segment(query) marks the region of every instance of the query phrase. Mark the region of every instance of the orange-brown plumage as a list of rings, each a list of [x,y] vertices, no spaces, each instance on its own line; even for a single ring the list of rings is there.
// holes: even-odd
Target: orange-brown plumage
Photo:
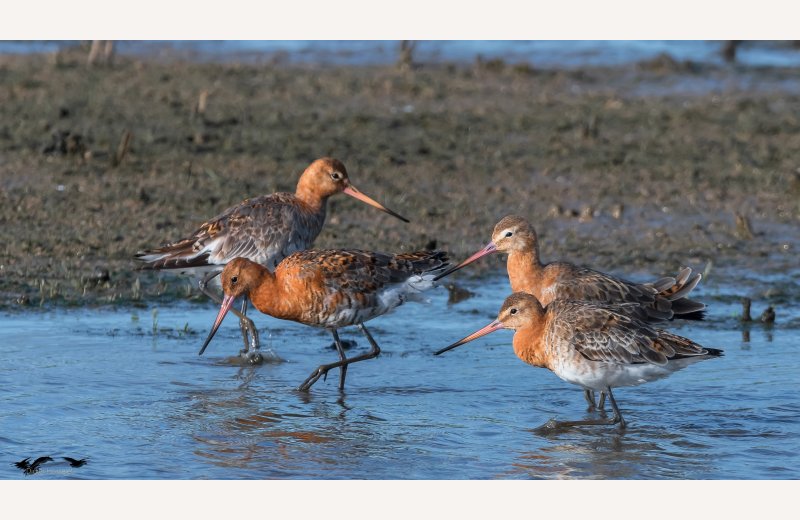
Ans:
[[[205,222],[190,236],[157,249],[139,252],[135,257],[144,262],[143,269],[179,269],[186,272],[202,273],[221,270],[226,263],[237,257],[244,257],[273,269],[284,258],[294,251],[308,249],[319,234],[325,221],[328,198],[342,192],[404,220],[405,219],[361,193],[350,182],[346,168],[338,159],[320,158],[311,163],[300,176],[295,193],[278,193],[247,199]]]
[[[222,272],[221,281],[225,297],[213,328],[200,353],[205,349],[234,300],[241,295],[247,297],[259,311],[272,316],[330,330],[342,358],[339,364],[324,365],[325,369],[316,375],[316,379],[334,366],[344,366],[354,361],[345,359],[338,340],[337,329],[355,324],[363,329],[373,347],[371,358],[380,353],[377,345],[363,326],[364,322],[386,313],[425,290],[433,286],[432,278],[448,266],[446,253],[422,251],[414,253],[390,254],[357,250],[307,250],[294,253],[283,260],[273,272],[258,264],[243,258],[237,258],[228,263]],[[306,389],[316,381],[313,374],[301,388]],[[344,384],[344,375],[339,386]]]
[[[227,262],[241,256],[273,270],[287,256],[296,251],[304,250],[311,246],[324,225],[328,198],[338,193],[344,193],[407,222],[406,219],[357,190],[350,182],[346,168],[339,160],[325,157],[312,162],[300,176],[295,193],[274,193],[245,200],[204,223],[190,236],[156,249],[141,251],[135,257],[144,263],[141,269],[165,269],[195,276],[199,282],[200,290],[219,304],[219,298],[205,287],[207,283],[213,281]],[[241,321],[246,354],[256,359],[259,346],[257,329],[242,310],[238,315]]]
[[[307,204],[310,209],[319,209],[327,198],[344,190],[348,177],[346,168],[342,162],[333,158],[322,158],[314,161],[305,170],[298,181],[295,193],[297,199]],[[330,175],[333,171],[341,174],[340,178],[334,178]]]
[[[557,299],[568,299],[612,303],[633,303],[638,304],[629,308],[631,312],[655,321],[679,317],[696,319],[702,315],[705,305],[687,298],[688,293],[700,282],[701,274],[692,274],[691,269],[685,268],[674,278],[666,277],[652,283],[638,284],[597,271],[564,262],[555,262],[544,264],[540,260],[538,239],[535,229],[522,217],[512,215],[503,218],[495,226],[490,244],[457,266],[442,274],[440,278],[487,254],[497,251],[508,253],[507,270],[512,290],[527,292],[534,295],[545,306]]]
[[[357,250],[307,250],[292,254],[282,261],[273,273],[259,265],[242,258],[230,262],[223,271],[221,278],[224,293],[228,296],[247,295],[258,310],[274,317],[325,328],[337,328],[362,322],[384,313],[402,303],[408,294],[416,289],[411,286],[406,287],[408,281],[425,274],[439,272],[446,264],[446,255],[441,252],[421,252],[395,255]]]
[[[611,388],[622,386],[633,386],[665,377],[693,362],[722,355],[721,350],[705,348],[688,339],[657,328],[629,311],[634,304],[612,304],[558,299],[543,308],[535,296],[526,292],[516,292],[505,300],[495,321],[480,330],[437,352],[439,354],[495,331],[505,328],[514,330],[513,346],[515,354],[528,364],[549,369],[562,379],[587,389],[605,391],[612,399],[617,422],[623,421],[611,394]]]

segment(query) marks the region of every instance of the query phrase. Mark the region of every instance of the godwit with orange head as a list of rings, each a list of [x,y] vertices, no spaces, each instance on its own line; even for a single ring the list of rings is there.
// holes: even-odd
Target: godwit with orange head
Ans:
[[[629,309],[644,319],[659,321],[675,318],[692,319],[701,319],[705,304],[685,298],[701,280],[701,274],[692,272],[691,268],[683,268],[676,277],[665,277],[651,283],[635,283],[585,267],[581,267],[565,262],[552,262],[544,265],[540,260],[538,239],[535,229],[522,217],[511,215],[500,220],[494,228],[491,241],[480,250],[459,264],[438,276],[437,280],[491,253],[503,252],[508,254],[507,269],[512,292],[524,291],[534,295],[545,306],[555,299],[566,299],[612,303],[636,303]]]
[[[463,267],[484,256],[498,251],[508,253],[507,270],[513,292],[523,291],[534,295],[544,307],[555,299],[565,299],[616,304],[635,303],[620,310],[631,313],[640,318],[655,322],[674,318],[693,319],[702,319],[705,305],[686,297],[701,280],[701,275],[688,268],[682,269],[676,277],[664,277],[652,283],[635,283],[591,269],[563,262],[542,263],[539,256],[539,246],[536,231],[524,217],[509,215],[500,220],[494,228],[491,241],[480,250],[459,264],[438,276],[436,280]],[[595,406],[593,392],[587,391],[584,395],[591,408]],[[603,407],[604,399],[601,394],[599,407]]]
[[[275,193],[245,200],[204,223],[188,237],[156,249],[141,251],[135,257],[146,264],[141,269],[170,270],[191,275],[198,279],[200,290],[219,305],[222,299],[208,289],[207,284],[217,276],[228,262],[237,257],[247,258],[272,270],[287,256],[294,252],[307,249],[319,234],[325,221],[328,197],[340,193],[344,193],[404,221],[408,220],[362,193],[351,184],[344,163],[332,158],[320,158],[311,163],[301,175],[294,193]],[[239,317],[245,348],[243,354],[255,361],[260,360],[258,333],[252,321],[246,317],[246,300],[241,311],[232,310]]]
[[[260,312],[280,319],[289,320],[331,331],[340,358],[337,362],[321,365],[300,385],[299,390],[306,391],[332,368],[340,367],[340,391],[344,388],[347,366],[353,363],[373,358],[380,354],[380,348],[364,325],[365,322],[386,313],[434,285],[432,279],[449,265],[446,253],[425,251],[397,254],[388,254],[356,250],[305,250],[286,257],[273,272],[259,264],[243,258],[234,259],[226,265],[220,277],[224,295],[220,310],[210,333],[199,353],[203,353],[238,296],[246,296]],[[350,358],[346,357],[338,335],[337,329],[355,324],[365,335],[371,346],[369,353]]]
[[[614,412],[613,419],[603,419],[547,423],[553,427],[618,423],[622,429],[626,426],[611,389],[623,386],[634,386],[663,378],[688,365],[701,360],[723,355],[721,350],[706,348],[686,338],[661,330],[630,312],[630,307],[637,304],[609,304],[582,301],[556,300],[543,307],[535,296],[526,292],[515,292],[504,301],[496,320],[474,333],[434,353],[438,355],[485,335],[504,328],[514,330],[513,346],[515,354],[523,361],[537,367],[547,368],[563,380],[580,386],[587,390],[601,391],[608,395]]]

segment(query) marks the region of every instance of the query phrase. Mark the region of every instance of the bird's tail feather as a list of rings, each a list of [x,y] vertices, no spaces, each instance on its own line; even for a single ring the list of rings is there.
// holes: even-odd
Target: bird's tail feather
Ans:
[[[650,284],[658,293],[656,307],[660,310],[670,310],[676,319],[701,320],[705,317],[706,304],[690,299],[686,296],[698,285],[702,278],[701,273],[693,273],[691,268],[685,267],[674,277],[664,277]]]
[[[198,251],[193,248],[195,243],[194,239],[186,239],[175,243],[167,245],[157,249],[147,250],[138,252],[135,256],[136,259],[145,263],[138,268],[142,270],[181,269],[206,267],[210,265],[208,261],[209,257],[209,251]]]

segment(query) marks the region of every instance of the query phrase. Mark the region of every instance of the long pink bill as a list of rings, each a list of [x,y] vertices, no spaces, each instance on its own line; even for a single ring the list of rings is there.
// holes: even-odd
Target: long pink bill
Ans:
[[[361,192],[353,186],[349,184],[343,191],[344,193],[353,197],[382,211],[387,213],[409,224],[409,220],[384,206]]]
[[[485,335],[504,328],[503,324],[499,320],[495,320],[486,326],[470,335],[440,350],[434,353],[435,355],[439,355],[447,351],[455,348]]]
[[[486,246],[459,264],[436,276],[432,281],[436,281],[462,268],[480,258],[495,252],[497,248],[493,242],[489,242]]]
[[[223,300],[220,310],[211,331],[201,348],[198,355],[202,355],[221,324],[224,318],[232,306],[235,300],[235,297],[226,295]]]

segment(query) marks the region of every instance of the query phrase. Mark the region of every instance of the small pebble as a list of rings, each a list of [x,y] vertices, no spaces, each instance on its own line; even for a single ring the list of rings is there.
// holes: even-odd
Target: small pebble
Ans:
[[[98,268],[91,274],[91,280],[97,283],[101,283],[110,281],[110,274],[108,270],[103,268]]]
[[[449,293],[448,304],[455,304],[468,299],[475,295],[474,293],[457,285],[453,283],[445,285]]]
[[[357,346],[357,342],[354,340],[344,339],[340,341],[344,350],[348,350]],[[337,350],[335,342],[333,342],[326,348],[333,350]]]
[[[563,208],[560,206],[555,204],[551,206],[550,207],[547,213],[547,216],[552,218],[556,218],[560,217],[563,213]]]
[[[584,206],[581,211],[579,218],[579,222],[587,222],[591,221],[594,217],[594,209],[590,206]]]

